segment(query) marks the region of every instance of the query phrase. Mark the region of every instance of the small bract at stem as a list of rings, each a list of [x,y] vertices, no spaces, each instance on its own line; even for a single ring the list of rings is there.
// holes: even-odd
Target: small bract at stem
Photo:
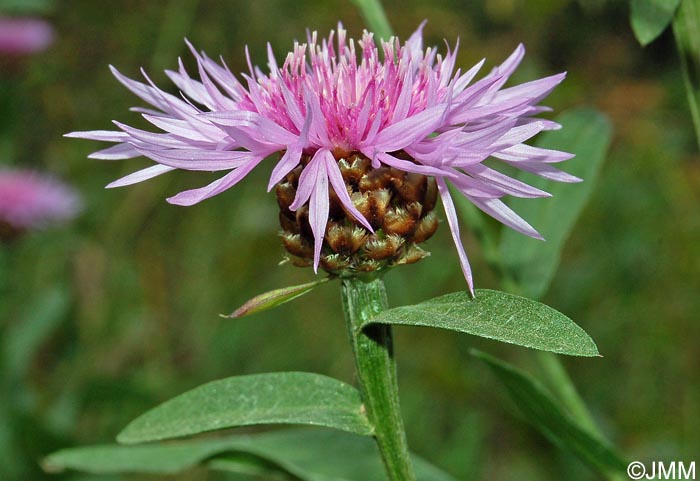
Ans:
[[[400,411],[396,367],[393,351],[393,342],[391,326],[385,325],[371,325],[364,329],[360,328],[366,320],[387,309],[388,305],[384,284],[382,278],[365,279],[355,277],[342,279],[342,296],[345,317],[354,354],[360,389],[367,415],[375,430],[375,437],[390,481],[415,481],[415,477],[410,459],[403,422]]]

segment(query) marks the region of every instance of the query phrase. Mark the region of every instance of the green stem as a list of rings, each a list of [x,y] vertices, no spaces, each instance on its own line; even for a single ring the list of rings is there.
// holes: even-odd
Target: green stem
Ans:
[[[373,33],[379,38],[387,40],[392,36],[392,30],[380,0],[353,0],[354,2],[360,10],[367,24]]]
[[[361,330],[362,322],[388,308],[387,298],[383,281],[378,278],[367,281],[356,278],[342,280],[342,296],[345,317],[354,354],[360,389],[367,415],[375,430],[374,436],[376,440],[390,480],[395,481],[414,481],[415,477],[409,455],[403,423],[400,411],[391,326],[385,325],[373,325]]]

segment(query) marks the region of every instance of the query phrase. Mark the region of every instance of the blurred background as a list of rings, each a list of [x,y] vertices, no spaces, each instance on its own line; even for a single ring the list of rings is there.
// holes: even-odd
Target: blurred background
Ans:
[[[133,0],[48,2],[31,0],[54,29],[54,42],[40,54],[0,56],[0,167],[28,168],[48,172],[72,185],[83,196],[83,212],[68,225],[31,233],[0,247],[0,313],[3,392],[0,397],[0,460],[8,480],[85,479],[74,473],[44,475],[37,461],[56,448],[108,441],[132,418],[168,398],[210,380],[241,374],[291,370],[314,371],[353,382],[353,364],[342,318],[338,285],[329,282],[300,300],[254,317],[232,320],[219,318],[261,291],[312,280],[311,270],[277,265],[282,258],[275,197],[265,193],[267,170],[261,168],[233,190],[190,208],[167,205],[164,197],[212,181],[210,174],[175,172],[126,189],[104,190],[108,182],[150,163],[143,159],[112,163],[85,158],[104,145],[61,137],[73,130],[111,129],[111,119],[145,125],[128,107],[143,105],[110,75],[108,63],[135,78],[142,65],[158,84],[175,92],[162,70],[176,67],[178,55],[192,67],[183,36],[213,57],[222,54],[233,72],[246,71],[244,49],[247,43],[254,63],[265,65],[265,44],[271,42],[279,60],[308,27],[325,35],[341,19],[353,37],[360,34],[364,23],[350,1]],[[519,82],[566,70],[569,78],[545,101],[557,111],[592,105],[610,116],[615,130],[613,145],[591,199],[564,250],[561,267],[544,301],[570,316],[595,339],[604,358],[563,359],[598,422],[628,459],[696,459],[700,443],[700,365],[697,344],[700,334],[700,161],[671,32],[648,47],[640,47],[629,28],[627,3],[614,1],[521,0],[459,1],[386,0],[384,4],[395,31],[404,39],[426,18],[426,44],[441,46],[462,39],[458,65],[467,68],[486,56],[488,69],[505,58],[522,41],[529,52],[513,80]],[[467,354],[472,346],[500,356],[527,370],[535,369],[532,351],[435,330],[396,328],[401,399],[412,449],[462,480],[594,480],[597,476],[578,460],[562,452],[517,417],[508,397],[487,368]],[[394,270],[386,276],[391,305],[407,304],[466,288],[446,226],[427,245],[434,255],[426,261]],[[474,237],[463,228],[478,287],[499,288]],[[196,470],[179,479],[232,479]]]

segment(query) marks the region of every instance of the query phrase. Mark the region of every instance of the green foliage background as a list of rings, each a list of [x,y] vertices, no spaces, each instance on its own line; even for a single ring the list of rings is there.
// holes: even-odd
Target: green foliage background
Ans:
[[[36,463],[46,453],[65,446],[109,441],[129,420],[156,404],[204,382],[228,376],[273,371],[313,371],[353,382],[353,366],[335,283],[327,283],[301,299],[248,319],[219,318],[261,291],[312,280],[312,271],[277,265],[284,253],[277,238],[276,200],[265,192],[265,167],[231,191],[189,209],[166,204],[164,197],[211,181],[210,174],[176,172],[123,190],[103,190],[106,183],[147,163],[144,159],[115,163],[87,160],[86,155],[101,146],[60,137],[68,131],[110,128],[110,119],[142,123],[127,107],[141,104],[108,73],[110,63],[134,78],[142,65],[161,87],[169,84],[161,69],[175,67],[178,55],[192,67],[183,36],[213,57],[221,53],[234,72],[246,70],[243,48],[247,43],[254,63],[265,64],[265,42],[271,42],[279,60],[295,39],[303,39],[306,27],[325,33],[341,19],[352,35],[360,34],[363,22],[350,1],[132,0],[57,2],[47,15],[57,30],[57,41],[47,52],[22,62],[2,62],[0,162],[52,171],[74,184],[83,193],[87,210],[69,227],[35,234],[0,252],[0,312],[3,374],[0,413],[0,457],[13,479],[85,479],[72,474],[45,476]],[[592,104],[611,117],[615,130],[613,147],[590,202],[564,250],[561,267],[544,301],[577,321],[595,339],[604,358],[564,360],[605,433],[632,460],[696,460],[700,441],[700,398],[697,341],[700,336],[700,165],[676,53],[669,33],[642,50],[628,25],[628,6],[622,2],[493,0],[472,2],[404,0],[383,2],[394,28],[404,39],[427,17],[426,43],[438,45],[461,38],[459,64],[466,67],[487,56],[489,68],[506,57],[521,40],[529,52],[514,79],[520,82],[567,69],[569,78],[546,101],[558,111]],[[400,388],[411,449],[462,479],[591,480],[596,476],[574,458],[562,453],[513,415],[514,408],[488,368],[468,355],[474,346],[537,372],[531,351],[424,328],[396,328]],[[387,274],[390,303],[395,307],[465,288],[446,225],[430,243],[432,258]],[[479,287],[499,288],[467,226],[463,235]],[[186,479],[231,479],[195,470]]]

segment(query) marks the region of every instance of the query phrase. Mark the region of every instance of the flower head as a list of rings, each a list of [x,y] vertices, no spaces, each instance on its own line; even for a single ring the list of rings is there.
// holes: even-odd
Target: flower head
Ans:
[[[0,238],[9,239],[28,230],[40,229],[53,224],[69,220],[79,212],[81,204],[78,194],[71,188],[55,179],[46,176],[33,171],[0,169]]]
[[[22,18],[0,17],[0,54],[15,55],[23,55],[36,53],[44,50],[53,42],[54,36],[53,28],[46,22],[42,20],[34,18]]]
[[[305,212],[302,220],[284,231],[292,235],[308,224],[314,268],[332,253],[326,249],[334,228],[343,247],[366,234],[376,240],[387,239],[385,217],[378,224],[367,207],[367,194],[378,203],[388,195],[386,206],[403,215],[411,202],[395,203],[407,174],[414,179],[430,177],[419,203],[429,202],[430,184],[441,198],[470,291],[473,285],[470,268],[461,241],[454,205],[447,187],[448,181],[481,210],[532,238],[540,235],[500,200],[503,196],[542,197],[550,195],[488,167],[482,162],[491,156],[517,168],[557,181],[572,182],[580,180],[557,169],[551,164],[571,158],[571,154],[528,146],[523,143],[541,131],[560,128],[556,123],[533,117],[549,109],[536,105],[565,77],[562,73],[509,88],[502,88],[525,54],[521,44],[508,59],[478,81],[473,82],[484,61],[465,71],[456,68],[457,47],[441,55],[433,48],[423,49],[422,26],[402,45],[396,37],[376,45],[372,33],[365,32],[359,41],[348,39],[341,24],[324,40],[309,32],[306,43],[296,43],[280,67],[268,44],[268,74],[253,66],[248,55],[249,73],[236,78],[222,60],[219,64],[190,46],[198,66],[198,80],[189,75],[181,61],[178,70],[165,72],[182,93],[182,99],[157,88],[144,72],[146,83],[137,82],[112,69],[118,81],[156,109],[136,109],[161,132],[152,133],[117,122],[118,131],[73,132],[69,136],[117,143],[90,156],[99,159],[124,159],[144,155],[156,164],[111,183],[109,187],[131,185],[175,169],[229,172],[205,187],[182,192],[167,200],[172,204],[191,205],[231,188],[272,153],[281,154],[271,172],[268,189],[288,183],[287,193],[277,193],[284,214]],[[388,177],[369,194],[358,186],[357,168],[369,179]],[[341,235],[332,221],[334,209],[347,215],[341,226],[363,229],[353,234],[347,230]],[[428,215],[421,203],[421,211],[413,215],[414,228],[407,235],[413,240],[418,224]]]

